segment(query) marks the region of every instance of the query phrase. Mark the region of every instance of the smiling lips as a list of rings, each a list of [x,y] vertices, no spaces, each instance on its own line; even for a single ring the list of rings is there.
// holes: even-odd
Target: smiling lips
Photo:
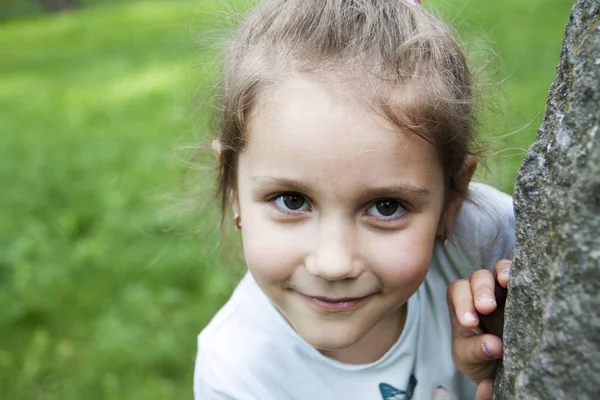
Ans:
[[[371,298],[374,295],[372,294],[363,297],[349,298],[336,298],[336,299],[324,297],[307,295],[300,293],[303,297],[309,301],[312,305],[323,311],[332,312],[340,312],[352,310],[357,308]]]

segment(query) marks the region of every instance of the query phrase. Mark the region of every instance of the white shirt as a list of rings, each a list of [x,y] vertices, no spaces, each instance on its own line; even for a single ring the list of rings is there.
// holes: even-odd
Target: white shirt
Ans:
[[[284,320],[257,285],[250,274],[246,274],[229,300],[199,336],[194,381],[195,400],[233,399],[238,400],[325,400],[329,399],[390,400],[431,399],[435,388],[442,386],[457,400],[473,399],[476,386],[455,369],[451,356],[451,332],[446,300],[446,286],[454,280],[468,276],[478,268],[491,269],[498,260],[504,258],[511,259],[514,246],[514,220],[511,197],[483,184],[471,183],[470,188],[471,201],[464,203],[447,244],[435,243],[430,267],[425,280],[408,302],[408,314],[404,329],[400,337],[384,356],[374,363],[359,365],[345,364],[327,357],[306,343]]]

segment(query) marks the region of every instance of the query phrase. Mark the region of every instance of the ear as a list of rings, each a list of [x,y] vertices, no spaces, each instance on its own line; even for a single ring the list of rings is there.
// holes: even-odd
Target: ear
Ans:
[[[221,144],[219,140],[218,139],[214,139],[211,143],[211,148],[212,146],[213,153],[218,164],[220,164],[221,160]]]
[[[465,198],[465,194],[467,190],[477,166],[478,161],[476,156],[472,154],[468,154],[464,162],[456,181],[457,188],[451,192],[444,213],[441,218],[438,228],[437,235],[442,241],[445,241],[454,224],[459,211]]]

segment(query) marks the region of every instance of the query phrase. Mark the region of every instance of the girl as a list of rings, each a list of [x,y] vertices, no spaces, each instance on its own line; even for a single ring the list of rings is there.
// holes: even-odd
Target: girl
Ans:
[[[213,143],[220,167],[219,181],[223,212],[232,210],[234,225],[241,230],[247,273],[230,299],[199,336],[194,385],[196,399],[431,399],[441,386],[456,400],[475,398],[476,383],[492,376],[494,359],[502,352],[500,338],[481,331],[477,314],[490,314],[495,308],[493,268],[502,285],[506,286],[507,274],[498,274],[505,264],[494,262],[512,256],[514,241],[511,197],[482,184],[469,183],[476,167],[470,75],[462,52],[446,26],[419,7],[404,0],[272,0],[260,5],[242,24],[228,49],[225,66],[218,137]],[[469,281],[457,281],[448,292],[452,313],[449,319],[446,294],[448,284],[481,268]],[[484,381],[478,397],[489,395],[489,381]]]

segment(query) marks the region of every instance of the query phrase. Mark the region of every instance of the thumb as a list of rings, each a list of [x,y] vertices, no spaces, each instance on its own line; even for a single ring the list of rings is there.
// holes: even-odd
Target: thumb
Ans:
[[[497,360],[501,357],[503,349],[502,342],[498,337],[490,334],[470,337],[458,337],[453,344],[453,360],[457,368],[466,376],[474,382],[479,383],[485,379],[492,378],[495,372],[497,365]]]

